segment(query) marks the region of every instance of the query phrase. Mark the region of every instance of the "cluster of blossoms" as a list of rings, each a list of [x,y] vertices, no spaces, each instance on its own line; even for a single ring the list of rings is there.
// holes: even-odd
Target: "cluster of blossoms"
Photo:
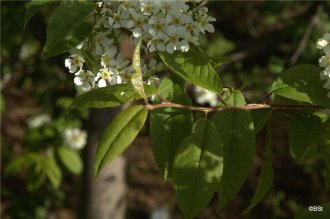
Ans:
[[[179,50],[184,52],[189,50],[189,43],[196,45],[198,45],[198,39],[201,33],[210,32],[214,32],[214,26],[208,22],[216,21],[214,20],[216,19],[207,15],[208,10],[205,6],[197,10],[196,7],[190,6],[189,5],[187,0],[181,0],[177,1],[171,0],[134,0],[130,1],[118,1],[116,5],[111,1],[104,1],[105,7],[102,12],[108,19],[110,26],[116,29],[124,28],[128,30],[132,33],[133,38],[138,38],[142,37],[147,43],[147,47],[150,52],[157,51],[166,51],[171,54],[175,50]],[[194,4],[201,2],[201,0],[194,0]]]
[[[317,48],[319,49],[323,49],[325,55],[320,58],[319,61],[319,66],[323,68],[325,69],[320,73],[320,75],[321,80],[326,80],[325,85],[324,83],[324,88],[328,89],[329,91],[327,96],[330,98],[330,33],[325,33],[324,36],[317,41]]]
[[[63,140],[64,144],[68,147],[76,150],[81,149],[86,145],[87,138],[87,134],[86,131],[84,131],[78,128],[65,128],[62,135]],[[45,113],[34,116],[28,119],[27,122],[28,127],[32,129],[36,129],[50,123],[52,120],[50,115]]]
[[[68,128],[64,130],[63,134],[64,144],[69,147],[76,150],[81,149],[86,145],[87,138],[87,134],[86,131],[81,130],[77,128]]]
[[[145,52],[165,51],[172,54],[176,49],[183,52],[189,51],[189,44],[198,45],[198,37],[206,32],[213,32],[214,28],[209,22],[214,21],[216,19],[207,15],[208,9],[204,7],[197,9],[196,4],[202,0],[195,0],[191,1],[183,0],[133,0],[129,1],[125,0],[115,1],[105,0],[97,3],[98,7],[88,20],[93,24],[93,30],[91,36],[71,51],[72,55],[65,60],[65,65],[71,73],[75,74],[74,82],[77,86],[81,86],[83,91],[88,91],[95,88],[110,86],[110,85],[127,83],[134,71],[130,62],[123,57],[118,49],[119,43],[125,39],[125,35],[129,34],[133,46],[136,45],[138,38],[142,38],[146,43]],[[155,74],[164,68],[162,64],[155,59],[151,59],[147,64],[142,63],[142,67],[143,79],[146,84],[156,84],[160,81]],[[90,70],[85,70],[87,65]]]

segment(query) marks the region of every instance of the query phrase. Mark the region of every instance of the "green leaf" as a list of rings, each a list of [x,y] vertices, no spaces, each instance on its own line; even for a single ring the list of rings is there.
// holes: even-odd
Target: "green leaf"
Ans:
[[[318,67],[310,65],[298,65],[287,70],[281,73],[277,79],[273,82],[272,86],[271,91],[276,94],[294,100],[301,101],[313,104],[322,106],[326,108],[330,108],[330,100],[327,96],[327,90],[323,87],[324,81],[320,80],[320,75],[321,69]]]
[[[26,10],[24,18],[24,26],[25,28],[27,24],[32,17],[45,5],[50,2],[52,1],[48,0],[31,0],[31,2],[27,3],[26,8]]]
[[[45,58],[57,55],[68,51],[76,46],[81,42],[87,37],[91,30],[91,25],[84,22],[89,14],[96,8],[96,4],[90,1],[86,0],[76,1],[71,0],[69,1],[62,1],[60,5],[54,12],[50,18],[47,30],[47,39],[44,47],[42,56]]]
[[[148,111],[144,106],[139,105],[135,105],[130,107],[123,111],[118,114],[108,126],[102,135],[100,142],[97,149],[95,163],[95,167],[94,165],[96,175],[98,174],[102,167],[116,158],[129,146],[138,134],[140,130],[143,126],[147,117]]]
[[[255,133],[256,134],[260,132],[270,118],[270,117],[272,113],[272,109],[268,108],[264,108],[262,109],[258,109],[250,110],[250,113],[252,117],[254,125]]]
[[[44,171],[45,171],[48,178],[54,188],[58,188],[59,187],[62,180],[62,173],[60,169],[53,158],[51,157],[47,158],[46,158],[44,162]]]
[[[246,210],[244,210],[243,214],[245,214],[247,213],[253,208],[264,198],[271,187],[271,186],[273,179],[273,169],[272,162],[271,158],[267,158],[264,164],[263,164],[259,178],[259,179],[256,190],[254,194],[251,202]]]
[[[294,218],[295,219],[328,219],[330,214],[330,202],[326,202],[328,203],[320,204],[316,204],[312,205],[305,209],[304,209],[297,214]],[[322,209],[319,208],[319,211],[315,211],[314,212],[313,207],[321,207]]]
[[[142,41],[142,38],[140,38],[135,48],[133,55],[132,61],[132,65],[134,69],[134,72],[131,78],[131,80],[133,87],[138,94],[144,99],[146,99],[146,95],[144,89],[143,83],[141,66],[140,55],[140,49]]]
[[[230,199],[237,193],[247,177],[252,164],[255,148],[255,136],[254,132],[253,121],[248,111],[236,109],[231,109],[222,111],[216,112],[211,119],[214,123],[224,144],[224,164],[223,175],[218,189],[219,197],[219,210],[221,210]]]
[[[62,146],[58,148],[58,154],[61,161],[66,168],[71,172],[78,175],[81,174],[83,166],[83,164],[80,156],[78,151],[67,148]]]
[[[221,140],[213,123],[201,117],[195,124],[193,129],[195,134],[184,139],[179,148],[176,154],[174,164],[173,178],[176,198],[179,206],[185,217],[186,218],[192,218],[206,207],[213,195],[219,183],[222,172],[223,162],[223,154]]]
[[[309,145],[316,141],[319,136],[321,130],[322,124],[321,120],[319,117],[312,114],[302,113],[297,113],[289,122],[288,128],[289,144],[292,155],[297,161],[299,161]]]
[[[192,112],[189,110],[174,108],[161,108],[150,111],[150,132],[151,144],[155,160],[162,171],[166,180],[171,177],[175,152],[183,139],[191,134],[192,120]],[[191,105],[191,101],[177,78],[173,80],[166,78],[162,82],[159,88],[158,94],[172,102],[187,105]]]
[[[228,58],[224,57],[210,57],[210,62],[214,68],[219,68],[224,62],[228,61]]]
[[[214,92],[218,92],[222,90],[222,85],[219,77],[217,73],[214,69],[209,61],[204,54],[200,52],[197,48],[191,47],[188,52],[175,52],[171,54],[164,52],[159,52],[159,55],[166,66],[174,73],[185,80],[192,82],[199,86]]]
[[[233,90],[235,91],[232,91],[229,95],[225,97],[225,102],[230,106],[245,106],[246,104],[245,99],[242,93],[238,90]]]
[[[75,99],[70,107],[75,107],[84,109],[91,108],[96,108],[113,107],[121,105],[134,100],[141,99],[140,95],[136,93],[131,84],[118,84],[116,85],[112,85],[108,87],[100,88],[87,92],[75,98]],[[145,85],[146,96],[151,96],[157,93],[157,89],[149,85]]]
[[[42,158],[39,153],[29,152],[27,153],[22,155],[10,161],[8,165],[6,166],[5,171],[5,175],[13,175],[32,166],[39,162]]]

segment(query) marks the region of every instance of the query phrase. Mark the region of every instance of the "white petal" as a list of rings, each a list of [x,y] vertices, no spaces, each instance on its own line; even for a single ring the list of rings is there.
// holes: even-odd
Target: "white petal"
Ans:
[[[78,86],[82,85],[84,83],[82,82],[80,77],[75,77],[74,79],[74,83]]]
[[[98,86],[101,87],[106,87],[107,85],[106,86],[106,81],[103,79],[102,79],[98,81]]]

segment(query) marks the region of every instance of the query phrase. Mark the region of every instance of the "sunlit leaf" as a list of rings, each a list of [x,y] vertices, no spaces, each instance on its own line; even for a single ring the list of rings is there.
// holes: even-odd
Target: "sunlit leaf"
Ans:
[[[327,90],[323,87],[324,81],[320,80],[320,73],[322,70],[318,67],[310,65],[298,65],[287,70],[281,73],[272,85],[271,91],[276,94],[293,100],[306,102],[308,103],[322,106],[326,108],[330,108],[330,100],[327,96]]]
[[[84,109],[89,108],[96,108],[113,107],[121,105],[134,100],[141,99],[140,95],[136,93],[131,84],[118,84],[102,88],[99,88],[85,93],[75,98],[71,106],[71,107],[75,107]],[[145,92],[147,97],[151,96],[157,93],[157,89],[149,85],[145,85]]]
[[[214,92],[218,92],[222,90],[222,85],[219,77],[217,73],[212,66],[207,57],[196,48],[191,47],[188,52],[175,52],[171,54],[164,52],[158,52],[161,58],[164,63],[173,73],[187,81],[192,82],[199,86]]]
[[[134,69],[134,72],[131,78],[131,80],[133,87],[138,94],[144,99],[146,99],[146,95],[144,89],[143,81],[142,76],[141,64],[140,57],[140,51],[142,40],[142,38],[141,37],[136,46],[133,55],[132,61],[132,65]]]
[[[144,106],[138,105],[134,105],[121,112],[116,116],[103,133],[98,146],[94,166],[95,170],[95,174],[98,174],[101,169],[107,164],[119,156],[132,142],[138,134],[140,130],[143,126],[147,117],[148,111]]]

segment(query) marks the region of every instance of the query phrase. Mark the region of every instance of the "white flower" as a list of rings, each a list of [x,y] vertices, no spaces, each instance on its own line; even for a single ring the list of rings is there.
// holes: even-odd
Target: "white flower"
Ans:
[[[330,67],[328,67],[324,69],[320,74],[321,81],[322,80],[326,80],[330,78]]]
[[[195,92],[196,102],[202,105],[207,104],[208,104],[212,107],[214,107],[218,105],[218,98],[217,94],[203,88],[198,86],[195,86]]]
[[[325,69],[320,73],[320,79],[326,81],[323,86],[325,89],[329,90],[327,94],[327,97],[330,98],[330,35],[329,33],[325,33],[323,37],[318,40],[316,46],[319,49],[323,49],[325,55],[320,58],[319,59],[319,66],[323,68]]]
[[[208,23],[211,22],[216,21],[216,19],[207,15],[208,9],[205,7],[204,7],[200,9],[197,16],[196,17],[196,21],[198,22],[199,28],[202,33],[206,33],[204,32],[207,31],[211,33],[214,32],[214,28],[212,24]]]
[[[77,54],[73,54],[68,57],[70,58],[65,59],[65,67],[67,67],[68,68],[70,73],[74,73],[78,71],[76,70],[81,70],[83,66],[84,61],[85,62],[83,58]]]
[[[114,62],[114,58],[117,53],[117,48],[115,47],[110,47],[106,50],[108,51],[102,55],[101,58],[101,64],[104,68],[109,67],[110,67],[110,63]]]
[[[108,35],[112,32],[108,31],[105,31],[107,32],[101,32],[96,35],[94,39],[95,47],[94,51],[93,52],[94,55],[100,55],[108,51],[109,50],[109,46],[113,44],[114,42],[114,40],[109,38]]]
[[[95,82],[95,78],[92,72],[88,71],[80,70],[77,74],[76,72],[76,77],[74,79],[74,83],[78,86],[82,86],[82,90],[84,91],[88,91],[93,87],[94,87]]]
[[[50,115],[46,114],[41,114],[39,115],[38,115],[28,119],[27,122],[27,123],[30,129],[31,128],[37,128],[42,126],[47,123],[48,123],[52,120],[51,119]]]
[[[142,12],[146,15],[156,14],[160,9],[160,6],[159,1],[149,0],[140,0],[141,9],[141,13]]]
[[[65,129],[63,134],[64,144],[69,147],[73,149],[81,149],[86,145],[87,137],[87,133],[84,131],[77,128],[69,128]]]
[[[326,55],[327,56],[322,56],[319,60],[319,66],[323,68],[328,67],[330,67],[330,56]]]
[[[330,33],[325,33],[324,36],[317,41],[317,48],[319,49],[323,49],[327,47],[328,46],[330,46]]]
[[[100,69],[99,73],[98,71],[96,78],[95,76],[95,81],[98,81],[98,86],[101,87],[105,87],[108,85],[106,84],[112,85],[116,84],[120,84],[122,83],[122,79],[120,75],[119,74],[118,70],[117,70],[113,68],[102,68],[104,69]]]

